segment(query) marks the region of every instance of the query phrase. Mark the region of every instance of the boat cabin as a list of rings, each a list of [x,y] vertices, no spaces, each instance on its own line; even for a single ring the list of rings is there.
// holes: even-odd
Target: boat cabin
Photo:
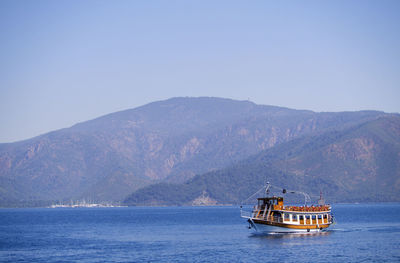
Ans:
[[[263,209],[264,209],[266,205],[268,210],[271,206],[273,206],[272,209],[276,209],[278,210],[283,208],[283,197],[278,197],[272,196],[274,197],[269,197],[257,198],[258,202],[258,206]]]

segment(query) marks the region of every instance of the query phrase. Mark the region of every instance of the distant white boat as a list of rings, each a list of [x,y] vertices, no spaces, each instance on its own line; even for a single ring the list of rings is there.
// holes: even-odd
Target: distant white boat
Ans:
[[[83,207],[88,208],[107,207],[124,207],[122,206],[109,204],[99,203],[101,204],[95,203],[88,203],[84,200],[82,201],[72,202],[69,204],[53,204],[47,208],[79,208]]]

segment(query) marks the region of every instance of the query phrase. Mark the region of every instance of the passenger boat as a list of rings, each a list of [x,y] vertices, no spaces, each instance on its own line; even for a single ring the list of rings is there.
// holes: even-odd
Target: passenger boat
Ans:
[[[289,193],[299,193],[304,195],[305,199],[305,204],[300,206],[293,205],[289,206],[284,205],[284,198],[280,196],[268,196],[271,185],[268,183],[266,187],[266,197],[257,198],[258,202],[251,212],[243,211],[241,205],[241,217],[247,219],[250,228],[262,233],[274,233],[313,232],[319,232],[325,230],[335,222],[332,214],[330,205],[325,205],[321,195],[319,205],[307,205],[307,200],[311,200],[308,194],[302,192],[282,190],[282,194]]]

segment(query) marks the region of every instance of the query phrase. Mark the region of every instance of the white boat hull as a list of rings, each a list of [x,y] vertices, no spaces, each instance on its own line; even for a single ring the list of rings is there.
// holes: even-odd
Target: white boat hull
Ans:
[[[282,227],[268,225],[262,224],[253,223],[252,227],[256,232],[268,234],[271,233],[312,233],[324,231],[325,230],[315,229],[298,229]]]

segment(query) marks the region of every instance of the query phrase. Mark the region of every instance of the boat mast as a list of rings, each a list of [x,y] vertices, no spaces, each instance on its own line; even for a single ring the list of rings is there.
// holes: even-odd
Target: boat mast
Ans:
[[[266,197],[268,197],[270,192],[269,191],[269,190],[271,186],[269,182],[267,182],[266,185],[265,194],[266,192]]]

